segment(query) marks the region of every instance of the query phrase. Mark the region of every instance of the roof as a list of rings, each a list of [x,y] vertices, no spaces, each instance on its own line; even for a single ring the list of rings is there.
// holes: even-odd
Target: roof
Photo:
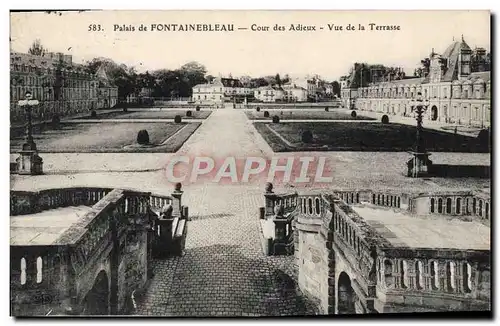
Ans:
[[[77,221],[92,209],[90,206],[77,206],[73,207],[67,207],[52,209],[33,214],[10,216],[10,245],[49,245],[54,244],[59,237]]]
[[[220,81],[216,79],[211,83],[198,84],[192,87],[195,88],[207,88],[217,86],[223,86],[223,85]]]
[[[224,87],[244,87],[241,82],[241,81],[237,79],[227,78],[221,78],[220,80]]]
[[[443,216],[438,215],[424,216],[412,216],[404,211],[367,204],[352,204],[352,209],[370,225],[376,232],[387,240],[393,247],[421,248],[436,249],[483,250],[491,250],[490,235],[491,229],[485,225],[475,221],[468,222],[457,219],[447,219]]]

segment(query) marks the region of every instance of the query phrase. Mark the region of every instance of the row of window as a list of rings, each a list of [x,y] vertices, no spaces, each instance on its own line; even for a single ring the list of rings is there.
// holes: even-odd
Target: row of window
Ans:
[[[35,280],[37,284],[41,284],[44,280],[43,279],[43,271],[44,263],[43,258],[39,256],[36,260],[36,275]],[[20,261],[20,281],[19,279],[21,285],[25,285],[27,282],[27,260],[23,257]],[[59,278],[59,274],[57,270],[51,274],[51,278],[54,283],[57,283]],[[60,265],[60,259],[57,255],[52,261],[52,265],[56,268]]]
[[[28,75],[18,75],[16,76],[12,76],[11,81],[11,85],[32,86],[36,86],[51,87],[55,86],[56,78],[52,76],[48,77],[43,77]],[[62,80],[62,87],[83,88],[94,88],[98,86],[97,82],[89,80],[71,79],[66,78]]]
[[[400,196],[391,195],[379,194],[372,194],[372,204],[391,207],[395,207],[400,208],[401,206],[401,200]]]
[[[461,215],[467,215],[472,213],[474,215],[478,215],[487,219],[489,219],[489,213],[490,208],[489,206],[489,202],[474,198],[465,198],[465,206],[463,206],[464,202],[461,197],[457,197],[454,204],[455,210],[452,209],[453,202],[452,198],[447,198],[445,203],[443,198],[439,198],[436,200],[435,198],[431,198],[430,203],[430,212],[433,213]]]
[[[28,73],[47,74],[54,74],[57,70],[57,69],[37,67],[38,66],[32,66],[16,64],[11,64],[10,70],[16,72]],[[74,70],[64,70],[60,73],[64,76],[73,77],[91,77],[92,75],[87,72],[79,70]]]
[[[454,85],[451,97],[457,99],[481,99],[490,94],[490,89],[484,84],[479,85],[470,85],[466,86]],[[393,89],[395,90],[388,89],[374,90],[364,89],[360,90],[359,97],[364,98],[415,98],[418,91],[411,91],[407,88],[406,90]],[[424,89],[422,94],[425,99],[434,98],[439,98],[438,87],[431,87],[429,95],[428,89]],[[450,98],[447,87],[442,88],[441,98]]]
[[[421,260],[408,261],[404,260],[399,260],[396,267],[390,259],[384,259],[384,271],[382,280],[382,273],[378,273],[379,277],[379,281],[384,281],[386,288],[401,288],[406,289],[412,287],[418,290],[426,290],[424,278],[428,277],[430,281],[430,290],[440,290],[439,263],[436,261],[428,261],[429,272],[425,274],[424,265]],[[469,293],[472,291],[472,268],[470,264],[466,262],[461,263],[458,267],[456,262],[448,261],[445,265],[445,278],[446,282],[444,291],[453,292],[457,292],[457,284],[461,283],[463,293]],[[414,273],[410,276],[409,264],[413,264]],[[461,274],[461,282],[458,282],[457,274]],[[381,270],[381,262],[379,259],[378,264],[378,269]],[[414,282],[410,282],[410,277],[414,277]],[[456,268],[461,268],[460,272]],[[399,280],[399,284],[395,283]]]

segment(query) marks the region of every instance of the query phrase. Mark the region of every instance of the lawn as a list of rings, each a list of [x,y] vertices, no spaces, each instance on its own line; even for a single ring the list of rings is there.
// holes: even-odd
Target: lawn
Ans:
[[[350,113],[342,112],[331,109],[327,112],[323,110],[302,110],[298,109],[290,110],[271,110],[261,109],[260,113],[255,110],[245,110],[245,113],[250,120],[272,120],[273,115],[278,115],[280,118],[280,120],[376,120],[373,118],[365,117],[359,114],[355,117],[352,117]],[[269,117],[264,117],[264,112],[269,111]]]
[[[182,145],[199,126],[201,123],[180,123],[180,124],[160,122],[150,123],[126,123],[101,122],[97,123],[62,123],[59,128],[55,129],[48,127],[44,127],[40,131],[40,127],[36,127],[33,135],[38,148],[40,152],[65,153],[95,153],[118,152],[163,152],[168,153],[177,151]],[[19,150],[24,140],[22,133],[17,130],[11,132],[11,152],[15,152]],[[146,147],[141,147],[136,145],[137,134],[141,129],[146,129],[149,135],[150,141],[154,146]],[[169,138],[168,143],[158,146],[162,143]]]
[[[190,110],[186,109],[175,109],[155,110],[151,110],[143,109],[141,110],[129,110],[126,112],[121,111],[123,110],[101,113],[97,112],[97,117],[91,117],[89,112],[88,116],[81,117],[78,119],[97,119],[101,120],[110,119],[174,119],[176,115],[180,115],[184,119],[206,119],[212,112],[208,110],[203,110],[197,111],[194,109]],[[192,111],[192,116],[190,117],[186,116],[186,111]]]
[[[416,135],[416,127],[407,125],[358,122],[296,122],[273,124],[274,123],[255,122],[255,127],[275,152],[302,151],[383,151],[394,152],[411,150],[414,146]],[[422,135],[428,151],[443,152],[489,152],[488,148],[481,146],[476,138],[433,130],[425,129]],[[301,135],[304,130],[310,130],[313,134],[313,142],[309,144],[302,142]],[[278,133],[280,137],[270,130],[271,129]]]

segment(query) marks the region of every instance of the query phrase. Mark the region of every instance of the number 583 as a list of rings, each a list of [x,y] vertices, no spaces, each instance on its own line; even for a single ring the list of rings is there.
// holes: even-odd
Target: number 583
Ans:
[[[101,31],[103,30],[100,24],[90,24],[88,27],[88,31]]]

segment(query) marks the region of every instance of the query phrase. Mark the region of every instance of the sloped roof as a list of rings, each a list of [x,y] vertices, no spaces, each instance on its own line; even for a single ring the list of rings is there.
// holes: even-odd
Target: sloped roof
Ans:
[[[448,66],[442,80],[445,81],[452,81],[458,78],[458,62],[460,50],[464,49],[471,50],[468,44],[462,39],[461,41],[455,41],[447,47],[442,56],[442,57],[447,59],[447,64]]]
[[[241,81],[237,79],[227,78],[221,78],[220,80],[224,87],[244,87],[241,82]]]

